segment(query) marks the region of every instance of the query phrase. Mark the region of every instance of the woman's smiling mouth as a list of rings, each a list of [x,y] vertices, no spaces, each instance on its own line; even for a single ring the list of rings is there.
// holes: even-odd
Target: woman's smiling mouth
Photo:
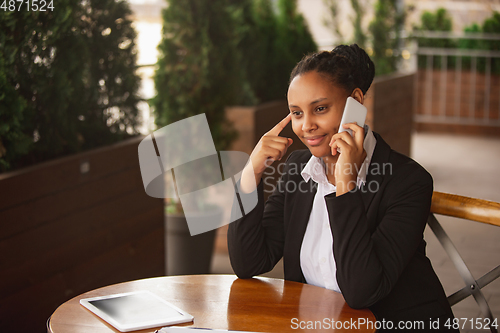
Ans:
[[[312,136],[304,137],[304,138],[309,146],[317,146],[321,144],[326,136],[326,134],[324,135]]]

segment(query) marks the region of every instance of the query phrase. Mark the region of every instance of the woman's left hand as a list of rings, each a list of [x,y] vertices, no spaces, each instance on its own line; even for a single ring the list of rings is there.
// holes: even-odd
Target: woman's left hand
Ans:
[[[339,154],[335,167],[336,196],[339,196],[353,189],[357,186],[357,180],[358,174],[363,162],[366,158],[367,154],[363,147],[364,137],[364,129],[355,123],[351,123],[347,124],[343,124],[344,128],[352,130],[353,136],[350,135],[347,131],[335,134],[332,138],[329,144],[331,148],[331,153],[333,156]],[[336,152],[338,147],[342,153]]]

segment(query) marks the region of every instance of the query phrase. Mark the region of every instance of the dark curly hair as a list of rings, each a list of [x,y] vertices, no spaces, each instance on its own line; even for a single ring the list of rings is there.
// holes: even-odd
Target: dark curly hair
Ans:
[[[325,51],[312,54],[305,56],[295,67],[291,73],[290,82],[297,76],[312,71],[316,71],[330,79],[333,83],[342,87],[349,93],[359,87],[364,95],[368,90],[373,80],[375,73],[375,65],[364,50],[356,44],[350,45],[340,45],[336,47],[331,51]]]

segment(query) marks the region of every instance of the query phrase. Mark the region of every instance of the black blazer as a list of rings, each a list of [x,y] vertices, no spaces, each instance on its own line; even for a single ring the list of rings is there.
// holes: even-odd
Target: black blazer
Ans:
[[[347,304],[353,308],[370,308],[378,320],[414,320],[453,316],[442,287],[425,253],[423,234],[429,212],[433,188],[432,178],[428,172],[413,160],[392,150],[378,134],[374,133],[377,142],[368,171],[365,185],[338,197],[333,194],[325,196],[333,238],[333,250],[337,267],[337,281]],[[283,256],[285,279],[306,283],[300,264],[300,251],[316,191],[315,184],[311,179],[306,184],[300,173],[312,155],[308,150],[299,150],[292,153],[287,160],[283,175],[278,182],[275,190],[264,206],[262,181],[257,188],[259,200],[256,207],[244,217],[230,224],[228,232],[228,245],[231,264],[236,275],[242,279],[269,272]]]

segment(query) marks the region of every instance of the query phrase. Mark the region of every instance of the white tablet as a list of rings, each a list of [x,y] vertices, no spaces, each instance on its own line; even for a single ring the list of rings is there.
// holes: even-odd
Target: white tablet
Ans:
[[[193,316],[180,309],[154,294],[148,291],[138,291],[83,299],[79,303],[88,309],[120,331],[123,332],[188,322],[193,321]]]

